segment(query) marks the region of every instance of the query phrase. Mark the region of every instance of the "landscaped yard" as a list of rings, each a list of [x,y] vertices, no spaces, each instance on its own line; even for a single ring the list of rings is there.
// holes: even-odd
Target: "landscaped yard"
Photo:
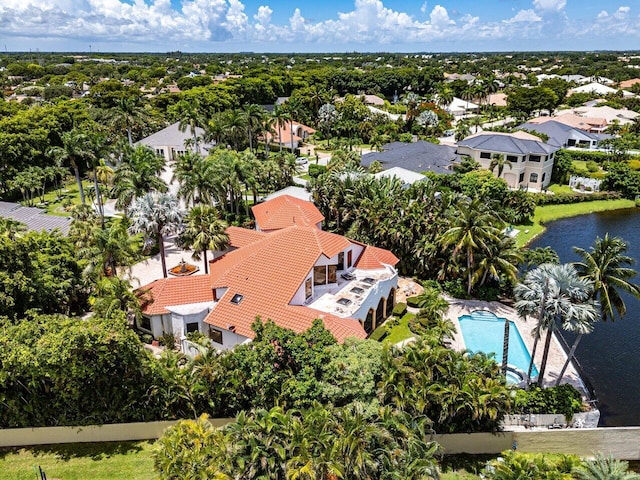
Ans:
[[[389,331],[389,333],[383,340],[384,343],[395,344],[414,336],[416,335],[409,329],[408,321],[415,317],[415,315],[411,313],[406,313],[398,322],[398,324],[392,327]]]
[[[81,204],[78,186],[76,182],[74,181],[64,185],[62,188],[62,198],[57,197],[59,193],[57,189],[53,189],[46,193],[44,199],[47,206],[41,206],[49,214],[61,216],[70,216],[70,212],[64,208],[70,201],[72,205],[79,205]],[[83,181],[83,187],[87,204],[91,202],[94,187],[92,182],[88,181]],[[40,201],[40,197],[37,197],[36,204]]]
[[[41,467],[48,479],[75,480],[149,480],[158,478],[154,471],[152,453],[153,443],[148,442],[105,443],[52,445],[5,451],[0,452],[0,480],[32,480],[37,477],[34,468]]]
[[[634,207],[636,203],[632,200],[622,199],[616,200],[599,200],[572,204],[552,205],[548,205],[536,207],[532,225],[515,225],[514,228],[521,230],[516,237],[516,242],[518,246],[524,246],[534,238],[545,230],[544,224],[551,221],[596,212]]]

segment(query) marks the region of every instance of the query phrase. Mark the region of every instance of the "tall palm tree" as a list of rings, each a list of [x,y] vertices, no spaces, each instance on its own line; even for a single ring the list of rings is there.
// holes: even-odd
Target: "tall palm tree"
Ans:
[[[465,138],[471,134],[471,130],[468,122],[464,119],[460,119],[456,125],[455,138],[456,141],[459,141]]]
[[[254,136],[258,131],[261,127],[262,123],[262,118],[265,116],[264,111],[259,105],[253,104],[245,106],[242,113],[246,124],[248,136],[249,144],[249,150],[253,153],[253,140]]]
[[[125,96],[118,99],[115,105],[109,113],[110,119],[110,123],[116,128],[125,130],[127,135],[129,146],[133,148],[133,139],[132,130],[133,126],[146,122],[150,118],[142,104],[140,96]]]
[[[120,164],[116,169],[114,175],[114,186],[111,194],[116,198],[116,207],[123,210],[127,215],[127,210],[135,198],[140,197],[152,191],[167,192],[167,186],[160,176],[164,168],[165,160],[163,156],[157,155],[146,146],[140,146],[126,151]]]
[[[513,166],[511,161],[507,159],[506,154],[500,154],[496,153],[491,155],[491,161],[488,169],[492,172],[497,168],[497,176],[499,179],[502,175],[505,166],[508,166],[510,171]]]
[[[241,110],[233,109],[225,112],[223,118],[223,124],[226,131],[226,134],[229,141],[233,146],[236,151],[240,151],[240,146],[245,138],[247,130],[247,119]]]
[[[89,138],[85,132],[77,128],[76,128],[62,134],[62,146],[58,147],[53,147],[48,152],[55,158],[58,165],[68,164],[73,169],[79,191],[82,204],[86,203],[85,195],[80,175],[80,166],[86,164],[86,160],[92,155],[92,150]]]
[[[582,261],[574,264],[580,276],[594,283],[594,298],[599,301],[602,321],[615,320],[615,312],[620,319],[626,314],[626,306],[620,292],[626,292],[640,299],[640,286],[629,281],[638,273],[631,267],[635,260],[626,254],[628,246],[625,241],[618,237],[609,237],[608,232],[603,239],[597,238],[589,251],[577,247],[573,250],[582,257]]]
[[[477,197],[469,201],[465,200],[460,201],[450,221],[450,226],[441,237],[441,244],[446,247],[453,246],[452,259],[457,262],[460,257],[464,257],[465,265],[464,269],[467,279],[467,292],[470,296],[474,284],[473,280],[474,268],[478,254],[489,250],[490,244],[499,242],[500,236],[500,230],[497,226],[496,218],[493,212],[483,203],[481,199]]]
[[[228,246],[229,242],[228,235],[224,232],[228,225],[220,219],[220,213],[216,208],[211,206],[198,205],[193,207],[185,218],[185,229],[180,233],[179,240],[180,246],[194,249],[193,258],[196,260],[200,260],[202,254],[204,265],[204,271],[208,274],[208,269],[207,250],[223,250]]]
[[[200,109],[200,105],[197,101],[191,100],[192,101],[180,100],[174,107],[179,119],[179,127],[180,131],[185,132],[188,128],[191,135],[196,154],[200,152],[199,143],[199,139],[197,133],[197,129],[200,128],[206,124],[205,118]]]
[[[529,377],[532,371],[536,348],[542,331],[546,331],[546,336],[543,355],[538,380],[540,386],[543,382],[551,339],[557,322],[568,329],[585,332],[589,330],[589,325],[595,321],[596,315],[594,304],[591,298],[593,284],[585,279],[580,278],[575,268],[570,264],[557,265],[553,264],[544,264],[528,272],[521,283],[514,288],[514,293],[516,300],[515,307],[521,317],[532,316],[537,316],[537,323],[534,330],[535,336],[535,341],[528,373]]]
[[[275,121],[275,125],[277,129],[278,133],[278,139],[280,146],[280,153],[282,150],[283,143],[282,134],[282,128],[286,126],[291,119],[291,117],[287,111],[277,105],[276,105],[272,114]]]
[[[194,205],[198,203],[205,205],[212,203],[214,187],[212,174],[213,162],[211,157],[205,157],[193,152],[186,152],[182,155],[178,156],[174,166],[173,176],[170,183],[177,181],[179,185],[178,192],[178,197],[188,204]]]
[[[148,193],[141,197],[136,199],[131,208],[131,224],[129,231],[135,234],[140,233],[144,234],[145,247],[148,248],[156,241],[158,242],[163,272],[163,276],[167,278],[167,271],[165,254],[164,239],[165,236],[178,231],[181,226],[183,218],[183,214],[179,207],[177,199],[173,195],[159,193]]]

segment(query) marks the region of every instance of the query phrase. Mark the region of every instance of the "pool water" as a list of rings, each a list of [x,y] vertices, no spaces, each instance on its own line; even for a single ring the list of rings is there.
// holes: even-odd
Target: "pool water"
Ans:
[[[495,359],[498,364],[502,364],[504,328],[505,318],[500,318],[491,312],[485,311],[475,311],[468,315],[464,315],[458,318],[460,327],[467,350],[474,352],[481,352],[495,355]],[[515,322],[509,321],[509,336],[508,365],[512,366],[526,374],[528,370],[531,358],[529,351],[524,343]],[[519,383],[518,375],[508,371],[507,378],[508,383]],[[532,371],[532,377],[537,377],[538,371],[534,364]]]

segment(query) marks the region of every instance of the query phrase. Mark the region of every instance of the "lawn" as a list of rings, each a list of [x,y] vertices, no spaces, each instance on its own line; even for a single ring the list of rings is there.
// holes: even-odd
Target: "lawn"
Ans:
[[[577,203],[573,204],[553,205],[548,205],[536,207],[532,224],[528,225],[515,225],[514,228],[521,230],[516,237],[516,242],[518,246],[524,246],[545,230],[544,224],[556,220],[590,213],[635,207],[634,200],[620,199],[618,200],[601,200]]]
[[[406,313],[403,317],[399,319],[398,323],[389,330],[389,334],[383,339],[383,343],[395,344],[400,342],[415,335],[409,328],[408,321],[415,317],[415,315],[411,313]]]
[[[58,189],[53,189],[46,193],[44,197],[45,203],[48,204],[44,207],[48,214],[67,217],[70,216],[70,212],[64,208],[64,204],[70,201],[72,205],[79,205],[81,204],[78,186],[76,182],[75,181],[65,184],[62,188],[62,193],[61,197],[58,197]],[[83,181],[83,187],[87,203],[91,202],[90,195],[93,191],[93,183],[89,181]],[[37,197],[36,204],[40,201],[40,197]]]
[[[41,467],[49,479],[78,480],[149,480],[158,478],[154,471],[152,455],[153,442],[111,442],[104,443],[52,445],[0,451],[0,480],[33,480],[36,476],[34,467]]]

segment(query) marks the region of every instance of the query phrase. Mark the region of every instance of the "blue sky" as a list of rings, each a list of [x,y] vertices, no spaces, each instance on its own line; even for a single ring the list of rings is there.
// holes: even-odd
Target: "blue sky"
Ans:
[[[584,50],[640,49],[640,0],[444,0],[440,1],[362,0],[332,0],[297,2],[289,0],[0,0],[0,49],[11,51],[35,49],[42,51],[165,51],[231,52],[244,51],[269,52],[388,51],[410,52],[437,51]]]

